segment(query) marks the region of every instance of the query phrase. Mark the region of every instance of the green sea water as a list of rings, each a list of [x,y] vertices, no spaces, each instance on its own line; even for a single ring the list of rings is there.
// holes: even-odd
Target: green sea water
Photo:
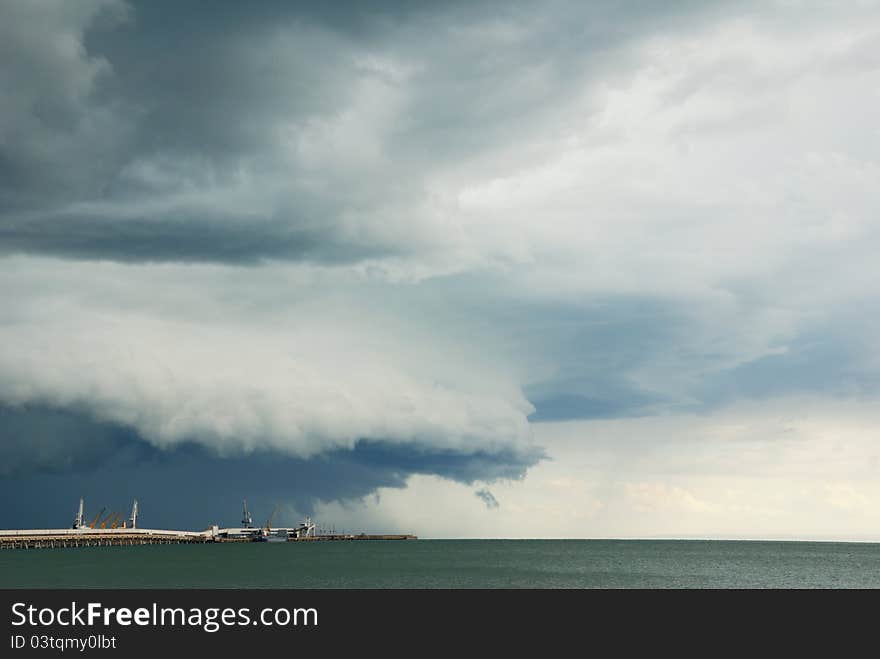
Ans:
[[[805,542],[570,540],[419,540],[295,543],[260,543],[14,550],[0,550],[0,588],[422,588],[880,588],[880,544]]]

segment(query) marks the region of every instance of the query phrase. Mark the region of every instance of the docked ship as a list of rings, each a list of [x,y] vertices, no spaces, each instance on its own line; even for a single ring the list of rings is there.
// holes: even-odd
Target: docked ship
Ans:
[[[218,530],[217,536],[220,541],[282,542],[294,539],[302,539],[315,537],[316,526],[309,517],[297,527],[273,527],[272,525],[278,511],[277,505],[263,527],[254,527],[252,515],[248,508],[247,501],[245,498],[242,503],[242,514],[241,527]]]

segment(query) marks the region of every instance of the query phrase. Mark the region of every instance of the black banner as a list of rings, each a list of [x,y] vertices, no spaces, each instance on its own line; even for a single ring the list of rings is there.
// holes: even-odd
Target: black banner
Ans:
[[[351,652],[397,656],[414,652],[433,651],[468,653],[478,644],[500,650],[543,650],[611,644],[617,650],[696,648],[751,648],[753,644],[787,650],[808,640],[812,647],[833,640],[838,651],[871,626],[870,611],[879,596],[875,591],[672,591],[474,590],[0,590],[6,636],[0,656],[46,653],[73,655],[98,652],[108,654],[211,653],[221,656],[250,652]]]

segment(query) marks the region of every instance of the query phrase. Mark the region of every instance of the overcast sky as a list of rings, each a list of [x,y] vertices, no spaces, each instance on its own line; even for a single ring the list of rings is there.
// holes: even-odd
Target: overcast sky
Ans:
[[[126,508],[138,496],[144,526],[197,528],[238,523],[241,497],[248,497],[258,520],[280,502],[285,524],[311,513],[326,525],[353,530],[414,532],[427,537],[712,537],[880,539],[880,3],[872,1],[375,3],[213,2],[1,0],[0,21],[0,488],[0,527],[67,526],[82,494],[89,511]]]

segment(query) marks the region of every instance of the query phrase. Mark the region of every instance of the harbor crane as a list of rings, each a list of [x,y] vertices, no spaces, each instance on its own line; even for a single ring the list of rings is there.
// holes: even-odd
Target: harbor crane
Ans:
[[[252,528],[253,520],[251,515],[248,510],[247,503],[246,499],[243,499],[243,516],[241,522],[243,528]]]
[[[273,523],[279,509],[279,505],[276,504],[270,517],[267,519],[265,527],[265,533],[268,535],[270,531],[270,527],[272,523]]]
[[[72,528],[77,529],[86,528],[83,522],[84,512],[84,501],[83,497],[80,497],[79,502],[78,511],[75,518]]]
[[[100,527],[101,529],[105,529],[107,525],[107,524],[115,515],[115,513],[111,511],[106,518],[102,519],[100,523]]]
[[[103,514],[106,509],[106,507],[101,509],[101,510],[89,524],[89,528],[93,529],[96,528],[96,524],[97,524],[99,519]]]
[[[121,528],[137,528],[138,506],[138,500],[134,499],[131,515],[128,519],[128,525],[122,513],[111,512],[107,517],[102,518],[106,510],[105,506],[90,522],[86,523],[84,517],[84,498],[80,497],[78,509],[75,518],[74,522],[71,528],[76,529],[93,529],[98,528],[103,529],[108,528],[112,529]]]
[[[312,520],[310,516],[307,516],[305,522],[301,525],[305,532],[305,537],[314,537],[316,532],[316,524]]]

